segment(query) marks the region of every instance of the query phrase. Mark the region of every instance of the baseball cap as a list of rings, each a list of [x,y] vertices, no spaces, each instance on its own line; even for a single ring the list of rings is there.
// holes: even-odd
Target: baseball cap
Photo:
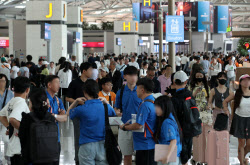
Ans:
[[[182,83],[186,81],[187,79],[188,81],[188,77],[185,72],[181,71],[179,71],[175,73],[174,78],[174,82],[176,80],[180,80]]]
[[[6,58],[4,57],[2,57],[1,60],[1,62],[6,62]]]
[[[240,81],[247,78],[250,78],[250,76],[247,74],[242,75],[239,79]]]
[[[100,70],[105,71],[108,73],[109,73],[109,71],[107,67],[101,67]]]
[[[42,65],[48,65],[49,63],[47,61],[43,61]]]

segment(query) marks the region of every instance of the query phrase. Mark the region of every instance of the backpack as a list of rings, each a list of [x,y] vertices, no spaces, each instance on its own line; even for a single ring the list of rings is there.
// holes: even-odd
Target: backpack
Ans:
[[[55,122],[54,122],[47,120],[40,120],[35,116],[33,112],[31,112],[30,115],[35,122],[31,124],[30,131],[30,138],[31,136],[30,145],[30,154],[31,162],[34,163],[47,163],[52,162],[59,161],[59,157],[60,153],[59,154],[58,134],[58,128]]]
[[[73,79],[75,79],[79,77],[80,69],[80,68],[77,62],[75,62],[73,71],[72,72]]]
[[[196,103],[194,99],[191,97],[187,97],[184,102],[183,106],[184,108],[183,114],[185,119],[185,123],[182,128],[183,134],[188,136],[193,137],[200,135],[202,132],[202,122],[200,118],[200,114],[198,108],[196,107]]]

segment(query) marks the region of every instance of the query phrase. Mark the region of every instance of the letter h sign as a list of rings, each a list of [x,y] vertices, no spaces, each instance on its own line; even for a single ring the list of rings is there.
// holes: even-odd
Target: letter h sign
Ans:
[[[151,7],[152,5],[152,0],[142,0],[143,6],[146,7]]]
[[[125,22],[123,22],[123,31],[127,31],[126,30],[127,27],[129,32],[130,30],[130,23],[129,21],[127,26]]]

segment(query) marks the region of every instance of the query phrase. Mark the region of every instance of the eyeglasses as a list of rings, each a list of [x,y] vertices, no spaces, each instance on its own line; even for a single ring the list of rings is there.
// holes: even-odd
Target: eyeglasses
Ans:
[[[105,85],[113,87],[113,84],[105,84]]]

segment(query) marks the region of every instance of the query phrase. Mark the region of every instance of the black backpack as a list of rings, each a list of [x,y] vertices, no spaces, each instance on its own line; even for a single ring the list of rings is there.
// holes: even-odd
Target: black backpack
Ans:
[[[47,120],[39,120],[31,111],[30,115],[35,122],[32,123],[30,129],[30,136],[31,138],[30,143],[31,141],[30,150],[30,156],[32,163],[48,163],[52,162],[59,161],[59,157],[60,153],[59,154],[58,134],[58,128],[55,122],[54,122]]]
[[[200,118],[200,114],[198,108],[196,107],[196,103],[194,99],[191,97],[187,97],[189,98],[186,98],[183,104],[184,110],[183,112],[185,120],[185,125],[184,123],[182,130],[183,128],[183,134],[190,137],[194,137],[200,135],[202,132],[202,122]]]
[[[122,162],[122,154],[120,148],[114,135],[111,128],[109,123],[108,110],[107,104],[104,104],[105,114],[105,142],[106,158],[109,165],[120,165]]]
[[[77,62],[75,62],[73,71],[72,72],[73,79],[75,79],[79,77],[80,69],[80,68]]]

